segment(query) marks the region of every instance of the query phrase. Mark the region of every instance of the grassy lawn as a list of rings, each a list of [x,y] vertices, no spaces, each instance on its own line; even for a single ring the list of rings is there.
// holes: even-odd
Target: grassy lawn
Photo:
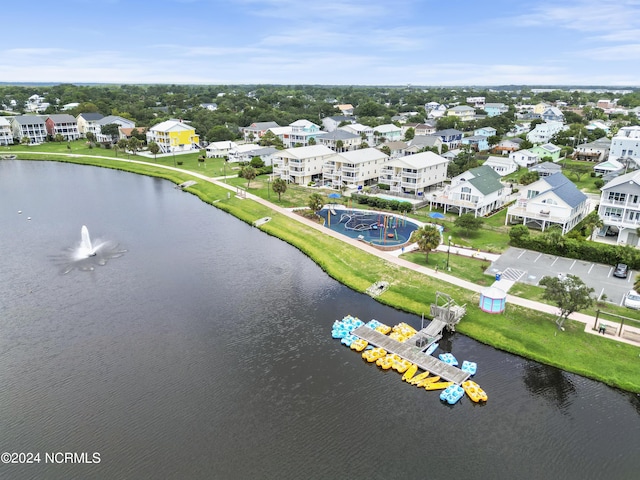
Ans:
[[[390,282],[390,288],[376,300],[398,309],[419,315],[428,313],[430,304],[435,298],[436,291],[443,291],[451,295],[458,304],[467,304],[467,314],[457,328],[459,332],[491,346],[592,378],[629,391],[640,392],[640,377],[637,366],[640,348],[612,341],[601,336],[585,334],[583,324],[569,321],[564,332],[558,333],[553,316],[509,304],[505,314],[493,315],[482,312],[478,306],[478,297],[476,293],[445,284],[439,280],[399,266],[328,236],[255,202],[227,197],[227,190],[214,184],[200,181],[186,190],[249,223],[266,216],[272,217],[271,221],[260,227],[265,232],[282,239],[304,252],[332,277],[356,291],[363,292],[374,282],[384,280]],[[83,157],[65,158],[50,156],[54,159],[121,169],[147,175],[162,177],[177,183],[196,178],[186,173],[176,172],[153,166],[114,162],[110,160]],[[451,255],[449,259],[452,274],[482,285],[492,284],[493,278],[482,273],[487,262]],[[283,194],[281,206],[300,206],[309,195],[309,188],[295,187]],[[273,192],[267,193],[265,180],[260,178],[251,182],[250,191],[277,202]],[[184,166],[195,172],[213,172],[210,176],[219,176],[215,160],[209,166],[197,165],[197,153],[192,164],[185,162]],[[430,253],[429,266],[446,263],[446,253]],[[462,244],[463,238],[457,234],[449,221],[446,226],[457,244]],[[531,298],[539,294],[533,287],[523,288],[522,295]],[[415,262],[425,264],[425,254],[406,254]],[[246,186],[245,179],[227,179],[233,185]],[[163,157],[162,164],[173,166],[173,158]],[[35,155],[19,155],[23,158],[42,159],[48,158]],[[93,155],[105,153],[102,149],[88,150]],[[487,237],[483,242],[487,245],[497,240]],[[502,233],[489,228],[496,238]],[[16,145],[11,152],[24,149]],[[479,236],[468,241],[480,242]],[[67,153],[64,145],[60,149],[61,153]]]

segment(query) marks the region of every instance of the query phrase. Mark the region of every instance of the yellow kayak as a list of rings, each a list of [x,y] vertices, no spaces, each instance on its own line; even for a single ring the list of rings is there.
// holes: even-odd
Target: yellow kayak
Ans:
[[[418,367],[416,364],[412,364],[406,371],[403,375],[402,378],[403,381],[407,381],[407,382],[413,378],[416,373],[418,369]]]
[[[415,385],[419,383],[420,381],[429,376],[430,372],[428,370],[417,375],[410,379],[409,383],[413,385]]]
[[[462,387],[471,400],[477,403],[481,401],[487,401],[488,397],[482,388],[480,388],[478,384],[470,380],[468,380],[462,383]]]
[[[436,382],[434,383],[428,383],[423,387],[427,390],[441,390],[453,385],[453,382]]]
[[[417,387],[423,387],[428,384],[437,382],[441,379],[440,378],[439,376],[432,376],[434,377],[429,377],[425,378],[416,384]]]

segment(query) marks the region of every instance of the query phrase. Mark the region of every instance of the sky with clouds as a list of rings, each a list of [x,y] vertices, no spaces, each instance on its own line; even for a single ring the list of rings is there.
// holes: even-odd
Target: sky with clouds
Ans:
[[[24,2],[10,1],[4,8],[0,49],[0,82],[239,84],[423,85],[589,85],[634,86],[640,85],[640,0],[557,0],[553,1],[475,0],[313,0],[65,0],[58,2],[31,0]]]

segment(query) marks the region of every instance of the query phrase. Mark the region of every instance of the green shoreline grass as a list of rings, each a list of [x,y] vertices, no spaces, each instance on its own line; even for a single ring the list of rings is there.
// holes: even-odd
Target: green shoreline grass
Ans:
[[[583,323],[571,321],[565,323],[566,331],[558,333],[552,316],[510,304],[502,316],[483,313],[478,306],[478,294],[452,285],[444,285],[435,279],[388,262],[288,218],[257,202],[227,198],[227,189],[201,180],[188,173],[176,172],[159,166],[130,163],[87,155],[70,157],[45,153],[4,151],[8,154],[17,155],[19,159],[57,161],[111,168],[166,179],[178,184],[188,180],[197,180],[197,184],[185,190],[204,201],[250,224],[262,217],[269,216],[273,219],[259,229],[292,245],[308,256],[333,278],[356,291],[363,292],[374,282],[384,280],[390,282],[390,288],[376,300],[397,309],[418,315],[428,314],[430,304],[435,298],[436,291],[443,291],[451,295],[459,304],[467,304],[467,314],[456,328],[458,332],[495,348],[587,377],[624,390],[640,393],[640,348],[595,335],[585,334]],[[152,161],[137,156],[138,161]]]

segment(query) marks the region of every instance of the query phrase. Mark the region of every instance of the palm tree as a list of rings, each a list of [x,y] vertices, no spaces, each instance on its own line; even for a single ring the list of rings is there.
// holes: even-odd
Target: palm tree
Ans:
[[[425,225],[425,226],[417,230],[413,233],[412,238],[418,245],[419,250],[426,253],[426,262],[428,265],[428,256],[430,251],[434,249],[440,244],[441,238],[439,230],[435,227],[431,225]]]

